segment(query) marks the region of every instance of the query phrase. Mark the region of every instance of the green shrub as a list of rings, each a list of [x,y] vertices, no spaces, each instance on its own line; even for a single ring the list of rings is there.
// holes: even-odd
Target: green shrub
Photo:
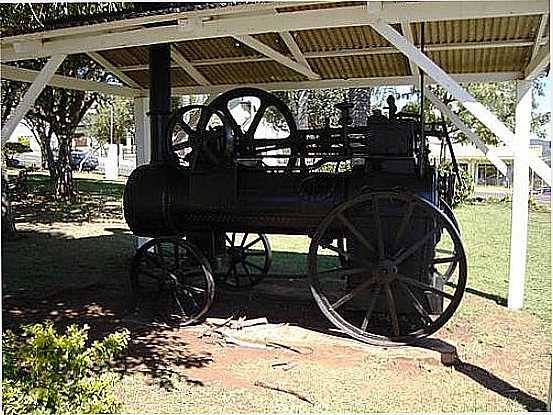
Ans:
[[[2,360],[3,366],[2,401],[5,414],[37,413],[41,414],[60,413],[114,413],[120,411],[120,405],[111,391],[115,381],[115,375],[109,371],[109,362],[128,346],[129,331],[124,330],[108,335],[101,341],[94,341],[88,348],[87,344],[89,327],[85,325],[81,328],[75,325],[69,326],[64,334],[59,334],[50,322],[39,324],[23,326],[21,335],[17,335],[8,330],[4,335],[2,341],[3,353]]]

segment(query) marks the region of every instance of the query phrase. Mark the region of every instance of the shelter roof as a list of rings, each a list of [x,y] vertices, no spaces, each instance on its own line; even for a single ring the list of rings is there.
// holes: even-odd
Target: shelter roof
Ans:
[[[412,84],[414,69],[408,59],[369,25],[378,18],[392,26],[420,47],[423,22],[425,51],[443,69],[460,81],[522,79],[532,68],[533,60],[541,49],[549,48],[549,2],[545,0],[526,1],[432,2],[427,1],[365,2],[292,2],[223,4],[227,7],[215,7],[211,4],[191,5],[186,9],[167,9],[119,18],[115,20],[83,25],[83,20],[62,28],[7,37],[1,40],[2,62],[6,62],[62,54],[87,53],[130,87],[139,90],[149,88],[148,61],[148,45],[172,42],[172,86],[179,93],[213,92],[241,85],[255,85],[269,89],[285,89],[405,84]]]

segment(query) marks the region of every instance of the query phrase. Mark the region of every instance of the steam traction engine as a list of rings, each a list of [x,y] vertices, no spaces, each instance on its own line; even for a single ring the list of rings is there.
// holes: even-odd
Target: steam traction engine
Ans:
[[[311,239],[307,263],[311,291],[320,309],[335,326],[356,339],[378,345],[409,344],[434,332],[446,323],[460,303],[466,283],[467,263],[456,222],[448,205],[452,194],[451,177],[440,177],[429,161],[426,135],[418,116],[397,112],[393,98],[388,98],[388,116],[376,111],[363,126],[350,125],[351,104],[343,103],[336,106],[341,115],[339,126],[305,130],[298,129],[289,108],[273,94],[253,88],[240,88],[221,94],[208,105],[188,105],[171,114],[161,150],[165,155],[165,160],[138,167],[128,180],[124,198],[125,219],[136,235],[153,238],[137,251],[131,270],[132,287],[137,301],[156,301],[168,316],[186,324],[196,321],[207,312],[213,300],[215,286],[231,289],[248,289],[258,283],[270,270],[271,252],[266,234],[308,235]],[[258,109],[248,121],[238,120],[233,109],[245,99],[257,102]],[[270,116],[282,132],[277,139],[263,137],[262,119]]]

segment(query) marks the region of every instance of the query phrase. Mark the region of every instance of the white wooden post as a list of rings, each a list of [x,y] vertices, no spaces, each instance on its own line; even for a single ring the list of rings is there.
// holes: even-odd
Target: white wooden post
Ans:
[[[150,160],[151,141],[150,132],[150,121],[147,112],[149,105],[149,97],[139,97],[134,99],[135,132],[136,156],[136,167],[144,164],[148,164]],[[137,237],[135,239],[135,248],[139,248],[151,238]]]
[[[519,309],[523,307],[524,301],[524,288],[527,252],[528,218],[529,171],[529,149],[531,128],[532,90],[532,81],[517,81],[517,101],[515,113],[515,129],[516,141],[513,148],[513,184],[510,252],[510,265],[508,299],[508,307],[512,309]]]
[[[407,41],[404,37],[391,26],[380,20],[370,24],[375,30],[411,60],[453,96],[472,114],[486,126],[501,140],[513,150],[515,147],[515,136],[511,130],[502,122],[487,108],[479,102],[458,83],[434,62],[411,43]],[[529,154],[529,162],[532,169],[549,184],[551,184],[551,168],[545,162],[535,155]]]
[[[58,55],[50,58],[46,64],[34,80],[25,93],[14,112],[6,122],[0,132],[2,145],[8,140],[15,130],[17,126],[34,103],[37,98],[54,75],[56,71],[67,55]]]
[[[147,113],[149,106],[149,97],[139,97],[134,99],[135,132],[136,156],[136,166],[137,166],[149,163],[150,159],[151,142],[150,133],[150,122]]]

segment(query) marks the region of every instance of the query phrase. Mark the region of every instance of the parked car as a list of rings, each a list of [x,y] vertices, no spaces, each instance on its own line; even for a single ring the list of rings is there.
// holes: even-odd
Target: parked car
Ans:
[[[6,163],[7,167],[18,167],[21,165],[21,161],[17,159],[14,157],[8,157],[10,158],[6,158]]]
[[[77,170],[83,161],[82,169],[90,171],[95,170],[98,166],[98,158],[86,151],[82,150],[75,150],[71,152],[71,160],[73,169]]]

